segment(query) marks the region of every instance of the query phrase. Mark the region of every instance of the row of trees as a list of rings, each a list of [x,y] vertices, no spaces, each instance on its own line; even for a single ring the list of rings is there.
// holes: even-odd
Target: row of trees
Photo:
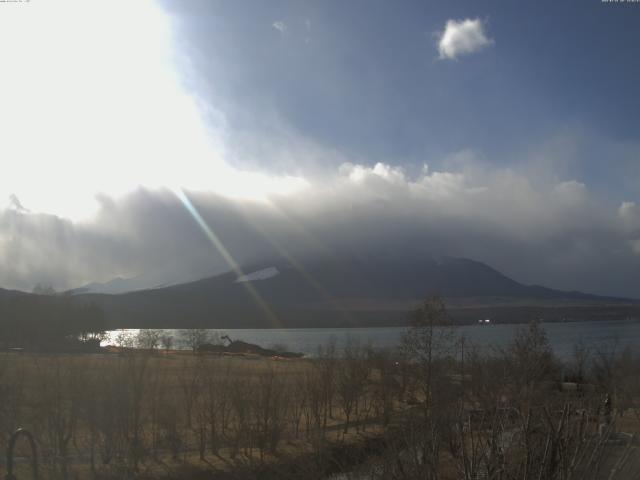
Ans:
[[[305,444],[320,453],[327,442],[367,428],[384,413],[389,420],[394,407],[390,390],[376,391],[373,353],[359,346],[349,346],[340,360],[333,347],[325,349],[317,361],[278,362],[269,360],[248,360],[197,355],[174,358],[135,353],[87,359],[75,356],[3,356],[1,372],[0,423],[4,438],[19,425],[27,427],[36,434],[45,469],[51,478],[70,478],[85,464],[95,478],[124,478],[154,472],[162,463],[171,462],[177,465],[220,458],[233,462],[240,468],[258,466],[279,454],[284,441]]]
[[[195,354],[200,347],[208,344],[213,345],[221,345],[223,342],[218,332],[212,332],[206,329],[179,329],[175,335],[170,331],[159,329],[141,329],[135,334],[127,330],[120,330],[115,338],[115,342],[119,348],[137,348],[152,351],[162,348],[166,350],[170,350],[176,348],[180,349],[189,348]]]
[[[67,295],[36,295],[19,294],[0,299],[0,340],[5,346],[14,347],[33,347],[41,349],[51,349],[78,346],[82,343],[98,344],[107,329],[106,320],[102,310],[96,305],[92,303],[80,302]]]
[[[587,347],[577,344],[572,361],[563,364],[554,356],[545,333],[536,322],[520,330],[507,348],[481,351],[473,348],[464,353],[464,340],[457,337],[441,300],[434,297],[414,312],[411,329],[405,339],[403,350],[411,384],[409,390],[415,397],[411,414],[398,417],[398,422],[385,431],[386,442],[378,461],[355,472],[354,478],[387,479],[425,479],[456,478],[471,480],[479,478],[502,479],[556,479],[637,478],[640,473],[640,448],[635,444],[633,435],[615,435],[617,422],[640,432],[640,356],[630,350],[618,351],[613,344]]]

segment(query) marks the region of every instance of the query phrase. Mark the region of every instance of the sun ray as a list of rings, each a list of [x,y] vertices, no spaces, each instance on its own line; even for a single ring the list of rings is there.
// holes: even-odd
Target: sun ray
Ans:
[[[272,235],[265,230],[265,228],[250,219],[248,215],[243,215],[245,219],[260,235],[272,245],[281,256],[287,260],[295,270],[299,272],[305,281],[328,303],[338,311],[347,322],[351,323],[352,318],[348,311],[337,298],[336,298],[318,281],[308,272],[300,261],[296,259],[294,255],[287,251],[285,247]],[[312,243],[315,247],[330,255],[331,253],[327,247],[314,237],[302,226],[296,222],[280,208],[272,202],[268,203],[275,213],[292,226],[308,243]]]
[[[185,208],[193,218],[211,243],[238,278],[245,274],[241,268],[219,238],[207,223],[182,189],[176,189],[175,193]],[[246,289],[249,295],[263,312],[274,328],[282,328],[282,323],[273,311],[250,282],[240,282]]]

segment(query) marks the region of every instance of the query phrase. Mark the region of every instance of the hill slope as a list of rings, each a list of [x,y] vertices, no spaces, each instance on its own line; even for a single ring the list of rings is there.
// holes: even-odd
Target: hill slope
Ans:
[[[521,321],[546,315],[549,309],[563,309],[562,317],[571,317],[604,308],[611,315],[612,304],[616,313],[625,316],[636,311],[631,300],[549,289],[544,287],[522,285],[481,262],[460,258],[424,259],[417,261],[354,256],[338,258],[324,258],[295,267],[287,262],[269,265],[256,265],[243,271],[247,274],[239,280],[232,272],[193,282],[161,288],[115,295],[85,294],[77,296],[97,303],[103,307],[110,323],[118,327],[178,328],[183,327],[240,328],[317,327],[364,325],[393,325],[403,321],[408,311],[429,294],[436,293],[448,299],[453,315],[466,322],[489,316],[511,321]]]

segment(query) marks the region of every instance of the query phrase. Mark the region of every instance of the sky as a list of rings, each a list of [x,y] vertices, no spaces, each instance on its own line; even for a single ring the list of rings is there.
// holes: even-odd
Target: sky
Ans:
[[[117,277],[143,276],[158,284],[184,281],[279,257],[304,259],[325,253],[467,257],[487,263],[520,282],[596,293],[640,297],[640,41],[640,3],[591,0],[559,2],[445,1],[207,1],[203,0],[116,2],[35,0],[0,5],[0,287],[30,290],[39,282],[60,290]]]

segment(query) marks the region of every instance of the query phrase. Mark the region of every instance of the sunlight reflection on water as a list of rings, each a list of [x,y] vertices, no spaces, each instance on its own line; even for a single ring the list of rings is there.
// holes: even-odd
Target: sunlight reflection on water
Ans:
[[[350,340],[380,348],[389,348],[398,345],[407,327],[366,327],[364,328],[313,328],[291,329],[209,329],[210,334],[228,335],[233,339],[257,344],[267,348],[277,344],[291,351],[301,352],[311,356],[317,353],[318,347],[334,341],[339,350]],[[580,341],[588,345],[601,345],[606,348],[624,349],[627,345],[637,349],[640,344],[640,321],[601,321],[592,322],[542,323],[552,346],[557,355],[565,359],[571,356],[575,344]],[[464,335],[467,346],[475,345],[481,348],[502,347],[508,344],[517,330],[526,325],[507,324],[503,325],[474,325],[458,327],[459,334]],[[166,329],[166,333],[174,337],[175,348],[189,348],[180,341],[179,330]],[[116,339],[121,330],[109,331],[103,345],[117,345]],[[138,333],[137,329],[124,330],[134,337]]]

